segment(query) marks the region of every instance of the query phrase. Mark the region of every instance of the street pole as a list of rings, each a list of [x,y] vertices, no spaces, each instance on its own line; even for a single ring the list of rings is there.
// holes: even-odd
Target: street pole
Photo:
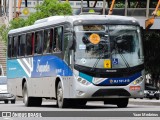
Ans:
[[[39,4],[39,0],[37,0],[37,6]]]
[[[37,5],[39,5],[39,0],[37,0]],[[37,10],[38,12],[38,9]]]
[[[16,17],[16,0],[14,0],[14,17]]]
[[[13,0],[9,0],[9,21],[13,19]]]

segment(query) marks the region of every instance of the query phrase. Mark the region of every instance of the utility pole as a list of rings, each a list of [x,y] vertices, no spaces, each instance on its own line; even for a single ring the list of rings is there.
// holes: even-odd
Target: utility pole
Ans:
[[[16,0],[14,0],[14,17],[16,17]]]
[[[1,0],[0,1],[0,18],[2,15],[2,5]]]
[[[39,4],[39,0],[37,0],[37,6]]]
[[[8,3],[9,1],[9,21],[13,19],[13,0],[9,0]]]

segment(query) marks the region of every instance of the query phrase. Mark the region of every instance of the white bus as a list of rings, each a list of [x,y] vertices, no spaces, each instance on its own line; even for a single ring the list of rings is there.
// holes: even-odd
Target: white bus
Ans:
[[[143,97],[144,85],[144,66],[141,34],[140,30],[140,26],[136,19],[132,17],[99,15],[79,15],[75,16],[54,16],[36,21],[34,25],[16,29],[10,31],[8,35],[8,44],[7,67],[8,91],[17,96],[23,96],[25,105],[28,106],[40,106],[42,102],[42,98],[52,98],[57,100],[58,107],[62,108],[80,105],[85,105],[87,101],[104,101],[105,104],[114,104],[120,107],[127,107],[129,98],[139,98]]]

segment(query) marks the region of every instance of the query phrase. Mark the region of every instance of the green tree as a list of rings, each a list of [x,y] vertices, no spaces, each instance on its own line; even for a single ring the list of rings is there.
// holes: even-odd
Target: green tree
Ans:
[[[34,8],[38,11],[36,12],[31,14],[26,21],[26,25],[30,25],[34,23],[36,20],[52,16],[61,15],[71,15],[72,13],[72,9],[69,3],[67,2],[60,2],[57,0],[44,0],[44,2],[40,5],[39,5]]]
[[[69,3],[67,2],[59,2],[59,0],[44,0],[42,4],[38,5],[35,7],[36,11],[35,13],[31,13],[26,20],[22,18],[16,18],[11,21],[10,20],[10,25],[8,27],[6,26],[5,25],[0,27],[0,35],[2,39],[2,40],[6,42],[7,40],[7,35],[9,31],[9,30],[18,28],[31,25],[34,24],[34,23],[36,20],[52,16],[59,15],[71,15],[72,13],[72,9]]]
[[[160,70],[160,51],[159,53],[160,47],[159,49],[160,43],[160,35],[159,31],[145,31],[144,36],[143,42],[144,48],[144,55],[145,68],[146,72],[150,73],[152,78],[152,82],[156,87],[158,82],[159,82]]]

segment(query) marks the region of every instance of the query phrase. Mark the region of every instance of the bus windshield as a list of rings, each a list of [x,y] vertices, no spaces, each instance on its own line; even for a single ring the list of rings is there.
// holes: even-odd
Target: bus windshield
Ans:
[[[126,25],[82,25],[78,26],[74,26],[76,42],[75,59],[75,64],[88,67],[103,68],[104,68],[104,60],[108,60],[108,58],[111,62],[111,68],[116,69],[116,68],[120,68],[133,67],[142,64],[143,60],[142,59],[142,48],[141,44],[140,29],[138,26]]]

